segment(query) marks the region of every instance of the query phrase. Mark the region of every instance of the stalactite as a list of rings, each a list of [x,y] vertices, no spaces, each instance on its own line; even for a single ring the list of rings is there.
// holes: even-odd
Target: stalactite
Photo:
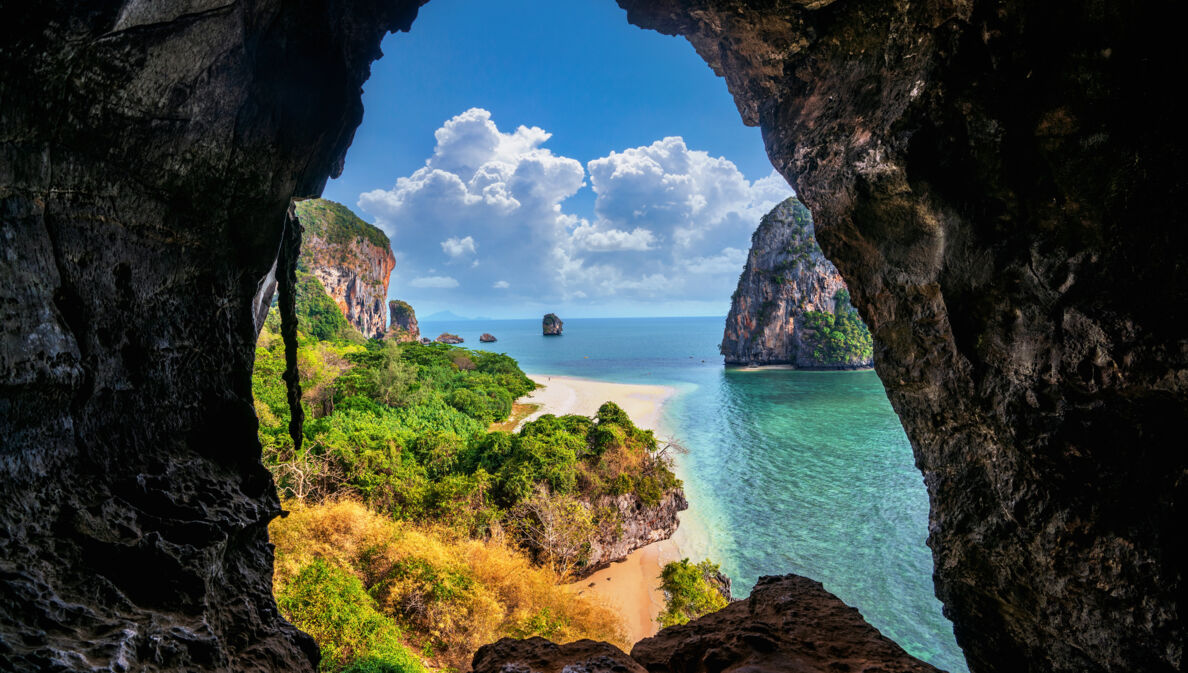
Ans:
[[[295,303],[296,287],[296,268],[301,245],[302,227],[291,204],[286,218],[277,268],[279,295],[278,308],[281,319],[281,332],[284,343],[286,367],[282,377],[286,384],[288,403],[290,411],[289,431],[294,443],[294,451],[300,451],[302,444],[302,429],[304,417],[301,405],[301,392],[297,356],[297,319]]]

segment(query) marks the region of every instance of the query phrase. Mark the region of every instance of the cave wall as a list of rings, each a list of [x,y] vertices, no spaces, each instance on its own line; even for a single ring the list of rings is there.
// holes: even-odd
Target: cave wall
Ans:
[[[761,126],[769,157],[814,213],[820,245],[841,271],[876,342],[875,365],[914,448],[931,500],[930,537],[938,592],[973,671],[1181,671],[1184,634],[1182,534],[1188,428],[1188,266],[1184,261],[1184,105],[1177,97],[1187,68],[1178,32],[1184,8],[1123,2],[897,2],[836,0],[618,0],[633,24],[685,36],[729,86],[744,122]]]
[[[250,386],[254,347],[252,298],[276,258],[290,196],[319,194],[328,175],[338,171],[361,114],[360,89],[386,30],[407,29],[420,3],[393,1],[188,0],[175,2],[38,0],[0,4],[0,395],[0,670],[138,670],[313,671],[318,657],[312,641],[279,618],[271,591],[272,554],[265,525],[280,511],[275,489],[260,460]]]

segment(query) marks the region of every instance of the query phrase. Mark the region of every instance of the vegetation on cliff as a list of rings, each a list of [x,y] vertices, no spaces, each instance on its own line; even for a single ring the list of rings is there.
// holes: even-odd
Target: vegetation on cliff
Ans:
[[[362,238],[377,247],[385,249],[391,248],[389,238],[378,228],[364,221],[344,205],[324,199],[306,199],[296,202],[295,207],[296,213],[304,228],[306,236],[316,236],[331,244],[338,246],[348,245],[358,238]]]
[[[873,356],[873,342],[869,330],[850,303],[848,290],[840,289],[835,295],[835,309],[833,313],[818,311],[807,311],[802,316],[804,329],[803,344],[811,350],[813,359],[825,365],[846,365],[856,362],[869,362]]]

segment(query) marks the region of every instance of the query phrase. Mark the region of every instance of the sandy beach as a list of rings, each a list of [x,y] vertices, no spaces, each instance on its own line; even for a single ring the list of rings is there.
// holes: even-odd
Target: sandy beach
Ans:
[[[659,573],[663,564],[679,558],[679,550],[673,540],[665,540],[634,551],[625,559],[569,586],[579,594],[591,592],[622,614],[629,641],[634,642],[655,634],[658,629],[656,619],[663,608],[664,598],[659,586]],[[530,374],[530,378],[545,387],[537,390],[522,398],[517,402],[539,404],[541,408],[526,418],[526,422],[547,413],[558,415],[573,414],[593,416],[604,402],[613,401],[623,408],[638,426],[655,431],[658,437],[664,437],[660,423],[663,404],[677,392],[675,388],[659,385],[623,384],[561,376]]]

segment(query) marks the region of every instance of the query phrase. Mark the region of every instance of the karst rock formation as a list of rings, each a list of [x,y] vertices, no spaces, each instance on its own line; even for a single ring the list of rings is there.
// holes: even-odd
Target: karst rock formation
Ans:
[[[399,300],[390,300],[389,305],[390,318],[387,338],[402,342],[416,342],[420,340],[420,334],[419,325],[413,307],[406,302]]]
[[[365,222],[344,206],[335,202],[321,199],[307,199],[296,203],[295,212],[303,228],[301,262],[320,282],[326,292],[336,303],[349,323],[363,335],[370,338],[384,335],[386,320],[384,308],[391,276],[396,260],[388,238],[381,230]]]
[[[875,338],[875,366],[911,440],[929,492],[937,589],[973,671],[1176,671],[1184,666],[1183,518],[1188,410],[1188,273],[1184,200],[1183,7],[1120,3],[1043,3],[1018,0],[912,3],[865,0],[618,0],[635,25],[685,36],[730,88],[744,123],[761,126],[768,154],[815,216],[818,239]],[[385,33],[411,26],[419,1],[50,1],[0,4],[0,316],[0,547],[0,668],[16,670],[160,670],[313,671],[317,660],[312,642],[279,618],[271,592],[267,522],[280,513],[275,490],[260,461],[250,387],[256,317],[271,279],[293,268],[289,200],[317,195],[341,164],[362,114],[359,92]]]
[[[720,349],[727,365],[788,365],[809,369],[851,369],[871,366],[870,353],[847,348],[843,357],[829,358],[819,353],[816,331],[808,323],[809,313],[832,315],[853,310],[848,301],[848,290],[838,270],[824,255],[816,241],[811,214],[795,197],[790,197],[773,208],[762,220],[753,235],[746,263],[733,296]]]

